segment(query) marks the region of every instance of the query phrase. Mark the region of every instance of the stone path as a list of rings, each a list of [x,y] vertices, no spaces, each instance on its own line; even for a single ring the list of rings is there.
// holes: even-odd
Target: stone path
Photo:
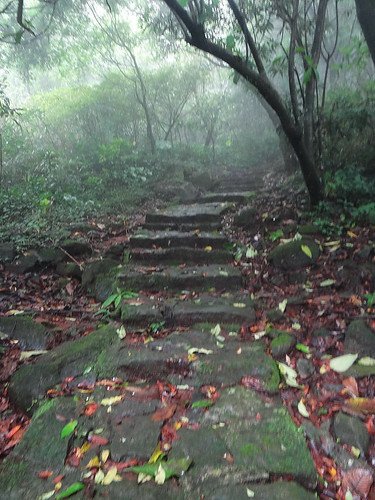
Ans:
[[[175,206],[148,214],[144,228],[131,237],[126,265],[111,268],[95,289],[106,296],[111,288],[137,292],[137,296],[123,300],[120,309],[121,318],[127,331],[149,329],[151,336],[146,344],[128,342],[123,330],[106,326],[84,338],[63,344],[31,364],[22,366],[11,379],[9,393],[12,401],[32,416],[31,424],[23,439],[0,467],[0,499],[45,498],[54,490],[53,478],[62,474],[62,491],[74,483],[84,487],[89,498],[196,499],[301,499],[315,498],[316,472],[304,436],[295,426],[278,395],[280,379],[277,363],[265,353],[263,342],[242,342],[238,333],[242,324],[249,325],[255,320],[254,304],[243,288],[241,273],[233,264],[229,242],[219,231],[223,215],[233,208],[233,203],[247,203],[248,193],[213,193],[202,197],[201,203]],[[146,483],[129,466],[146,462],[153,456],[157,463],[149,463]],[[61,438],[61,431],[71,421],[74,428],[70,435]],[[167,337],[153,338],[151,334],[167,328],[170,333]],[[51,471],[51,479],[39,479],[40,471]],[[42,400],[48,390],[53,399]],[[75,497],[84,498],[82,489]],[[110,477],[115,467],[118,475]]]

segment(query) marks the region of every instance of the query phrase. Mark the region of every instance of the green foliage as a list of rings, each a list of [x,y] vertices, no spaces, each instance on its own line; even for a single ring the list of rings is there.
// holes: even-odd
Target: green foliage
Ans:
[[[373,139],[375,124],[375,82],[370,82],[355,91],[349,88],[341,88],[334,91],[329,94],[323,121],[324,159],[324,164],[333,171],[350,166],[364,173],[373,173],[373,166],[375,162],[375,143]]]

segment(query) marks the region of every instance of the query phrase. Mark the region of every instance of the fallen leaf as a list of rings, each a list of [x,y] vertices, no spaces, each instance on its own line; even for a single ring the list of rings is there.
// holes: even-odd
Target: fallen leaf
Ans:
[[[233,307],[238,308],[246,308],[246,304],[244,303],[233,303]]]
[[[85,416],[91,416],[96,412],[99,407],[98,403],[92,402],[86,405],[83,412]]]
[[[334,358],[332,358],[329,363],[332,370],[339,373],[343,373],[349,369],[354,363],[357,359],[358,358],[358,354],[347,354]]]
[[[118,403],[122,401],[123,400],[123,396],[113,396],[113,397],[101,399],[101,405],[106,406],[110,406]]]
[[[192,403],[191,407],[194,409],[197,408],[207,408],[213,405],[214,404],[212,400],[200,400]]]
[[[281,375],[283,375],[285,381],[287,385],[291,386],[289,387],[301,388],[301,387],[297,382],[296,377],[297,379],[297,372],[292,368],[285,364],[278,361],[278,365]]]
[[[167,420],[173,416],[177,408],[177,404],[172,404],[165,407],[159,408],[159,409],[155,411],[151,418],[154,421],[162,421]]]
[[[160,485],[164,484],[166,479],[166,472],[164,468],[163,469],[162,464],[160,464],[158,469],[155,475],[155,482]]]
[[[331,286],[337,282],[333,279],[327,279],[325,280],[321,282],[320,282],[319,286],[322,287],[327,287]]]
[[[98,456],[95,456],[87,463],[86,468],[88,469],[95,468],[99,468],[100,466],[100,461]]]
[[[358,360],[358,364],[364,366],[375,366],[375,359],[370,357],[364,357]]]
[[[57,495],[56,496],[56,500],[60,500],[71,496],[80,491],[85,487],[84,483],[80,482],[76,482],[69,486],[68,488]]]
[[[310,248],[308,247],[310,246],[305,245],[301,245],[301,249],[305,255],[307,255],[311,260],[312,258],[312,253]]]
[[[278,304],[278,309],[282,312],[280,313],[284,313],[286,309],[288,301],[286,298],[285,300],[284,300]]]
[[[97,446],[104,446],[108,444],[108,439],[101,436],[99,436],[96,434],[91,434],[88,439],[91,444]]]
[[[73,420],[71,421],[65,425],[61,431],[60,436],[61,439],[65,439],[67,437],[71,436],[78,424],[78,422],[77,420]]]
[[[126,337],[127,333],[125,328],[123,324],[119,329],[116,330],[117,333],[119,338],[120,338],[120,340],[124,339]]]
[[[345,401],[345,406],[350,409],[363,414],[368,415],[375,414],[375,399],[365,398],[355,397],[357,398],[351,398]]]
[[[309,418],[309,413],[302,399],[301,399],[298,404],[298,410],[301,415],[306,418]]]
[[[362,498],[368,498],[368,494],[373,483],[373,476],[371,471],[367,469],[363,468],[353,468],[343,473],[342,484],[344,491],[349,490],[353,495],[358,495]]]
[[[43,470],[37,473],[38,477],[42,479],[47,479],[53,475],[53,471],[49,470]]]
[[[31,358],[29,357],[39,356],[48,352],[47,350],[36,350],[34,351],[22,351],[20,355],[20,359],[21,361],[27,359]]]
[[[205,252],[212,252],[213,249],[212,246],[207,246],[204,248]]]
[[[108,485],[112,483],[115,479],[117,475],[117,469],[115,466],[110,468],[105,476],[102,481],[103,486],[104,485]]]

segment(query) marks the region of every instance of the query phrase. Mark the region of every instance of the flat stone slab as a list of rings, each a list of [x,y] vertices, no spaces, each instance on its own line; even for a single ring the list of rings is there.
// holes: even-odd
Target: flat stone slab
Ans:
[[[105,327],[81,339],[64,343],[52,351],[38,358],[35,363],[21,366],[12,377],[9,386],[9,396],[14,405],[31,414],[35,409],[35,403],[45,396],[48,389],[55,388],[67,378],[73,377],[78,382],[94,382],[99,378],[108,378],[116,376],[132,382],[143,380],[154,383],[158,380],[167,380],[173,383],[187,383],[196,387],[209,383],[223,385],[238,383],[243,376],[251,376],[258,380],[258,385],[267,392],[276,392],[280,379],[276,363],[265,354],[263,345],[259,343],[245,344],[232,337],[223,336],[219,342],[216,336],[210,333],[198,332],[187,332],[171,335],[165,339],[146,344],[127,345],[120,340],[115,330]],[[189,355],[191,347],[197,353],[196,358],[190,359]]]
[[[124,302],[121,309],[121,318],[127,325],[134,326],[147,326],[155,322],[165,321],[167,326],[189,326],[200,323],[242,324],[244,323],[251,324],[255,319],[255,313],[253,303],[248,296],[234,295],[230,295],[223,297],[212,297],[204,295],[194,300],[184,300],[170,299],[162,302],[153,300],[146,298],[141,298],[139,303],[134,303],[128,304]]]
[[[173,206],[163,210],[156,211],[153,213],[146,214],[146,223],[158,223],[162,222],[183,223],[212,222],[219,222],[222,216],[231,209],[233,205],[229,203],[208,203],[204,204],[197,204]]]
[[[182,232],[190,232],[198,230],[205,231],[216,231],[222,228],[221,219],[214,222],[202,222],[182,223],[178,221],[176,222],[170,221],[154,223],[147,223],[143,224],[142,228],[146,230],[150,230],[154,231],[161,230],[176,230]]]
[[[198,426],[181,429],[178,433],[179,440],[174,441],[170,457],[185,455],[193,460],[193,465],[181,481],[184,488],[197,495],[211,494],[208,498],[221,498],[220,491],[236,484],[239,486],[252,481],[268,480],[271,475],[289,475],[309,487],[316,487],[316,473],[313,461],[303,434],[296,427],[287,411],[278,399],[265,398],[250,390],[240,387],[234,387],[223,390],[218,400],[207,411],[202,413]],[[225,459],[225,454],[233,456],[230,464]],[[246,484],[249,489],[253,489],[251,484]],[[211,495],[216,489],[217,495]]]
[[[173,266],[179,265],[184,263],[193,264],[228,264],[233,261],[233,255],[229,252],[225,250],[213,250],[208,252],[200,248],[188,248],[183,247],[179,248],[145,249],[132,249],[130,256],[130,262],[138,263],[151,264],[157,265],[163,263]]]
[[[199,202],[204,203],[220,202],[225,203],[225,202],[230,203],[240,203],[238,204],[246,203],[253,199],[256,193],[249,191],[251,192],[227,192],[209,193],[204,195],[200,197]]]
[[[155,269],[151,268],[149,273],[146,268],[128,266],[123,268],[117,276],[117,278],[122,287],[132,291],[147,290],[151,291],[172,290],[201,290],[206,291],[211,289],[222,290],[239,290],[242,286],[242,278],[241,273],[238,269],[229,266],[209,265],[210,266],[188,267],[182,268],[170,267]]]
[[[209,246],[212,249],[222,249],[228,242],[226,237],[219,233],[197,232],[196,233],[172,231],[146,231],[144,230],[134,234],[130,239],[129,244],[131,248],[167,248],[174,247],[197,248],[205,248]]]

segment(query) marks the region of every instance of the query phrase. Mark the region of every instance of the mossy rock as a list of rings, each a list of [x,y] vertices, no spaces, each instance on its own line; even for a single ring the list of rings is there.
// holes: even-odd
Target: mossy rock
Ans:
[[[269,255],[269,261],[276,267],[286,271],[293,270],[308,266],[316,263],[320,253],[319,245],[314,241],[310,239],[302,239],[300,240],[296,240],[280,245],[271,251]],[[311,256],[307,254],[311,252]],[[306,252],[302,249],[305,248]]]
[[[282,358],[296,345],[296,340],[295,336],[287,332],[282,331],[278,331],[277,333],[271,342],[271,352],[272,356],[278,359]]]
[[[56,270],[56,271],[60,276],[78,279],[79,280],[81,280],[82,276],[82,272],[79,266],[73,262],[62,262],[57,265]]]
[[[251,206],[247,206],[243,208],[235,215],[234,220],[234,224],[239,227],[246,229],[250,229],[253,228],[256,223],[256,220],[257,210],[255,207]]]
[[[97,376],[108,376],[116,374],[110,357],[119,345],[119,339],[115,330],[109,327],[104,327],[78,340],[67,342],[37,359],[35,363],[21,366],[11,378],[9,389],[9,397],[14,404],[25,412],[32,413],[34,403],[44,396],[47,390],[54,387],[67,377],[75,377],[80,375],[88,368]]]
[[[115,274],[114,270],[119,265],[117,261],[109,258],[93,261],[86,265],[82,274],[82,286],[87,292],[95,297],[102,302],[116,289],[116,280],[114,276]]]
[[[11,339],[15,339],[19,341],[19,346],[24,350],[41,350],[46,349],[50,335],[47,329],[42,325],[33,321],[31,317],[24,315],[15,315],[17,316],[1,317],[0,320],[0,331]]]
[[[35,412],[31,423],[22,440],[0,466],[0,497],[15,500],[22,498],[37,498],[47,491],[52,489],[45,481],[37,477],[38,472],[45,470],[52,470],[55,476],[62,474],[67,475],[63,482],[69,481],[69,475],[78,475],[72,469],[68,470],[64,465],[68,449],[68,439],[61,439],[60,434],[64,424],[56,415],[65,418],[67,422],[76,416],[77,402],[72,398],[59,398],[42,403]]]
[[[89,243],[83,240],[79,239],[76,240],[72,239],[67,239],[62,242],[61,247],[64,251],[71,255],[75,257],[85,255],[91,255],[92,251],[92,249]]]

